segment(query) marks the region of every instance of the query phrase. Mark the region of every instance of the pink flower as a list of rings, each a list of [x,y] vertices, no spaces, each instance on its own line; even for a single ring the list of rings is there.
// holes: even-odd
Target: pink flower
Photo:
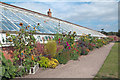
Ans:
[[[52,40],[52,37],[51,38]]]
[[[70,45],[69,48],[70,49],[71,49]]]
[[[67,43],[69,42],[66,42],[67,46],[71,46]]]
[[[65,43],[68,44],[68,42]]]
[[[67,46],[70,46],[68,43]]]

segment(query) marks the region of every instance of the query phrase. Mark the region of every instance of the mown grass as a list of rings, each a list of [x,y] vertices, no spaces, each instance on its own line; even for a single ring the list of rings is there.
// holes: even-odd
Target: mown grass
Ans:
[[[120,45],[120,42],[116,42],[112,48],[104,63],[99,71],[95,77],[94,80],[98,80],[98,78],[118,78],[118,45]],[[119,56],[119,58],[120,58],[120,57]]]

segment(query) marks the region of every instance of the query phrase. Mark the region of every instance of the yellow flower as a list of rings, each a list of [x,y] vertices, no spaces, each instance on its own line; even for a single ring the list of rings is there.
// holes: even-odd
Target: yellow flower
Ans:
[[[73,47],[73,43],[71,46]]]
[[[73,37],[70,38],[73,39]]]
[[[77,33],[75,32],[74,30],[73,34]]]
[[[55,68],[59,63],[56,59],[50,58],[52,59],[48,62],[48,66],[51,68]]]

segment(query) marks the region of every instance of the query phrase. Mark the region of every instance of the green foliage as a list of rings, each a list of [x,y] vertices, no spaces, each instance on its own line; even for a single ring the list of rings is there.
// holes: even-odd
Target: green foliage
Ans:
[[[10,44],[14,44],[14,50],[15,48],[14,55],[14,64],[19,65],[21,65],[17,63],[21,63],[18,61],[20,61],[22,56],[24,55],[26,57],[22,58],[22,60],[25,59],[29,59],[30,61],[31,57],[30,56],[35,54],[35,49],[34,51],[35,47],[35,44],[36,40],[33,35],[36,31],[35,28],[32,32],[32,30],[29,30],[29,27],[31,26],[26,26],[28,27],[24,28],[22,23],[20,23],[20,26],[23,28],[19,30],[21,31],[17,32],[16,30],[16,35],[14,36],[15,35],[10,35],[8,31],[6,34],[6,40],[11,41],[9,42],[13,42]],[[25,60],[24,62],[28,62],[29,65],[29,62]],[[23,64],[24,66],[24,63]]]
[[[40,67],[47,68],[54,68],[60,63],[55,59],[51,58],[51,60],[43,56],[43,57],[40,58],[40,62],[39,60],[38,62],[40,66]]]
[[[40,58],[40,62],[39,60],[38,62],[40,66],[41,67],[48,68],[49,64],[48,64],[50,60],[47,58],[43,56],[43,57]]]
[[[49,40],[47,44],[45,45],[44,50],[45,48],[45,53],[48,54],[50,54],[53,58],[56,54],[57,46],[55,45],[57,45],[55,41],[53,40]]]
[[[70,59],[73,60],[78,60],[79,54],[75,51],[77,50],[73,50],[70,54]]]
[[[119,38],[120,36],[120,28],[116,34]]]
[[[89,52],[85,49],[87,48],[82,48],[81,51],[81,55],[87,55],[88,53]]]
[[[63,51],[64,47],[63,45],[57,45],[57,53],[59,53]]]
[[[119,71],[119,60],[120,60],[120,56],[118,56],[119,54],[118,55],[119,45],[120,45],[120,43],[119,42],[116,42],[112,48],[108,56],[107,56],[106,60],[104,61],[104,63],[96,75],[94,80],[98,80],[100,78],[100,79],[102,78],[105,77],[106,80],[107,78],[111,78],[111,80],[113,80],[113,78],[116,78],[116,79],[114,79],[114,80],[117,80],[117,78],[119,78],[118,71]],[[118,79],[119,80],[119,79]]]
[[[70,60],[70,56],[69,52],[65,51],[63,52],[62,52],[58,54],[57,54],[55,58],[57,59],[60,64],[65,64],[69,61],[67,60]]]
[[[20,67],[18,71],[18,67],[14,66],[12,62],[8,59],[8,61],[4,56],[2,52],[2,60],[1,58],[2,66],[2,79],[7,80],[8,79],[15,78],[15,76],[22,76],[24,72],[24,69],[22,67],[20,70]]]
[[[55,33],[57,34],[53,37],[55,37],[54,40],[57,41],[60,39],[58,38],[63,38],[61,37],[63,36],[58,33]]]

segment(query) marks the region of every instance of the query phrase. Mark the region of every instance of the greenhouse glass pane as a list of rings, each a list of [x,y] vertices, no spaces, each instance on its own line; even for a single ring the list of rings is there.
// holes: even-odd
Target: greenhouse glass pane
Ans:
[[[2,29],[6,31],[8,31],[7,27],[3,24],[0,22],[1,26]]]
[[[28,16],[31,18],[35,21],[35,22],[40,23],[40,28],[44,28],[42,29],[46,32],[44,33],[51,33],[51,31],[47,28],[46,28],[41,20],[33,16]]]
[[[3,21],[2,21],[6,26],[7,27],[11,30],[17,30],[19,29],[14,26],[16,25],[14,25],[8,20],[3,16]]]

